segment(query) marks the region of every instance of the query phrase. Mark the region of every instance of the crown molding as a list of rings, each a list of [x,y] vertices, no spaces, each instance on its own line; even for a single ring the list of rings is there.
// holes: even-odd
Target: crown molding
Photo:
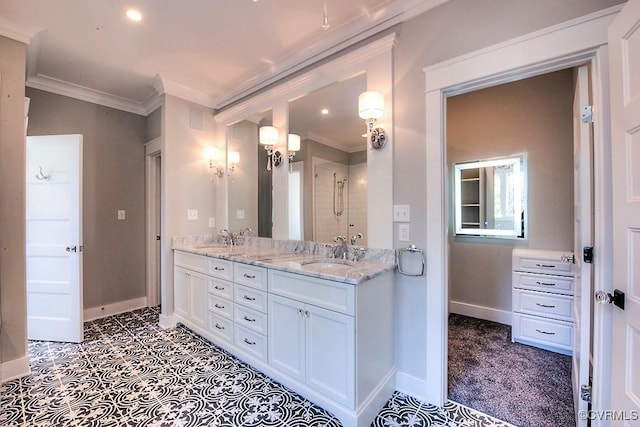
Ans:
[[[307,131],[301,134],[301,139],[305,140],[311,140],[318,143],[331,147],[344,152],[351,153],[362,151],[366,149],[366,144],[363,137],[363,147],[355,147],[351,145],[347,146],[336,141],[332,139],[324,137],[311,131]]]
[[[214,98],[210,95],[168,79],[163,77],[160,75],[156,75],[150,85],[157,91],[159,95],[170,95],[213,109],[215,106]]]
[[[29,45],[37,33],[41,31],[41,29],[31,26],[16,23],[0,16],[0,35],[19,42]]]
[[[27,77],[26,86],[28,87],[41,90],[76,99],[108,107],[140,115],[148,115],[145,106],[141,103],[125,98],[116,96],[82,86],[73,84],[44,75],[36,75]]]

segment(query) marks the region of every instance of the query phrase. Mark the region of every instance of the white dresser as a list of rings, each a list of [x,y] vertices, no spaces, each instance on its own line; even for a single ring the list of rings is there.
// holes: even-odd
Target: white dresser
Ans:
[[[573,257],[571,252],[526,249],[515,248],[512,254],[512,309],[513,313],[512,334],[512,341],[526,344],[571,356],[574,330],[574,292],[573,263],[566,259]]]

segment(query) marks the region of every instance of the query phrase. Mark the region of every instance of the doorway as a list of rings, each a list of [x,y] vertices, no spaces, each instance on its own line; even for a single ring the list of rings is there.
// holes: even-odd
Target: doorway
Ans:
[[[160,138],[157,138],[145,144],[146,160],[146,181],[145,185],[146,211],[146,282],[147,307],[154,307],[160,306],[161,272],[161,249],[162,245],[161,224],[162,211],[161,194],[161,147]]]

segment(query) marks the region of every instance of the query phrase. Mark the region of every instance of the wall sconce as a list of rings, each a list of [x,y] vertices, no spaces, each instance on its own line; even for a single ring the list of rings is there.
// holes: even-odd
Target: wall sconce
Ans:
[[[204,158],[208,161],[209,167],[209,172],[220,177],[222,177],[224,173],[224,169],[215,164],[219,157],[219,153],[217,148],[210,146],[204,147],[203,154]]]
[[[365,119],[367,123],[368,135],[368,139],[370,144],[373,149],[381,149],[386,145],[387,139],[384,129],[380,127],[375,127],[376,122],[384,113],[384,97],[382,93],[378,91],[367,91],[360,94],[358,101],[358,109],[360,118]]]
[[[292,172],[292,165],[293,159],[296,153],[296,152],[300,150],[300,145],[301,139],[299,135],[295,134],[288,134],[288,151],[289,167],[289,171]]]
[[[228,153],[228,161],[229,167],[228,165],[229,172],[233,172],[235,169],[235,165],[239,163],[240,161],[240,153],[237,151],[232,151]]]
[[[278,151],[273,152],[273,146],[277,144],[278,140],[278,131],[276,127],[270,126],[263,126],[259,128],[259,141],[264,147],[267,152],[268,157],[267,168],[270,171],[272,168],[272,163],[274,167],[279,167],[282,162],[282,154]]]

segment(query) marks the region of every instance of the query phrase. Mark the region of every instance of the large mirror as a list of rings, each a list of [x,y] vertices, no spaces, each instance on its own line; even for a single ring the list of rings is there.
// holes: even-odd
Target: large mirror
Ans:
[[[526,166],[524,154],[512,157],[455,164],[454,169],[455,225],[455,234],[488,237],[525,238],[526,220]]]
[[[366,90],[366,74],[361,74],[314,91],[289,102],[289,133],[300,137],[300,149],[295,153],[289,166],[289,238],[319,242],[333,242],[336,236],[342,236],[355,245],[367,246],[367,144],[364,121],[358,117],[358,95]]]

